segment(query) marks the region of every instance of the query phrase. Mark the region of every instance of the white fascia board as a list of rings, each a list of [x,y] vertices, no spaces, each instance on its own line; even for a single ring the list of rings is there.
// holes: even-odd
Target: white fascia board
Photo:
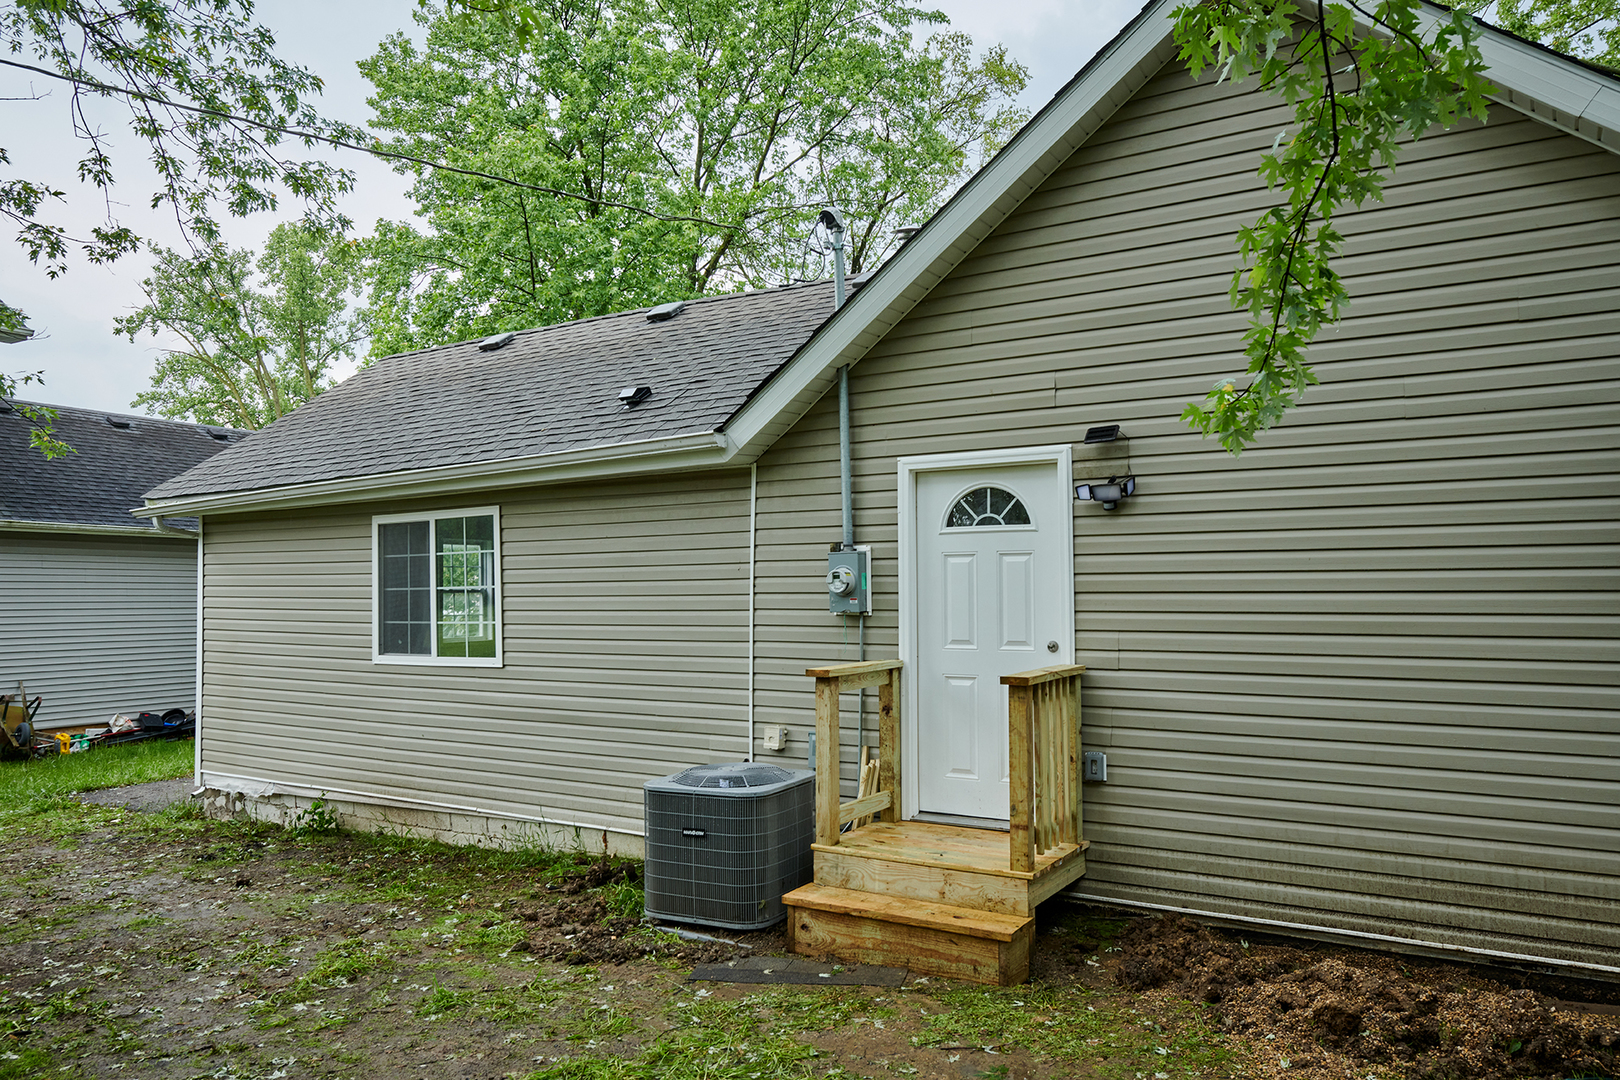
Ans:
[[[6,520],[0,522],[0,531],[90,535],[97,536],[179,538],[195,541],[197,532],[167,527],[160,529],[145,525],[135,524],[123,526]]]
[[[1175,0],[1165,0],[1131,27],[1082,79],[1075,81],[1034,119],[915,236],[875,274],[791,362],[737,413],[726,429],[736,445],[739,463],[756,459],[782,431],[805,413],[830,388],[838,367],[855,363],[972,251],[1151,75],[1175,55],[1169,32]]]
[[[1561,56],[1485,26],[1477,43],[1486,66],[1485,77],[1496,89],[1490,99],[1565,132],[1583,138],[1613,152],[1620,152],[1620,90],[1615,81]],[[1450,19],[1450,13],[1427,5],[1418,11],[1419,29],[1425,37]],[[1373,23],[1359,11],[1353,11],[1354,20],[1363,31],[1373,29]]]
[[[421,497],[689,469],[711,468],[726,464],[733,455],[732,443],[723,433],[705,432],[549,454],[348,478],[258,490],[228,492],[152,500],[134,513],[142,517],[179,516],[285,509],[351,502]]]

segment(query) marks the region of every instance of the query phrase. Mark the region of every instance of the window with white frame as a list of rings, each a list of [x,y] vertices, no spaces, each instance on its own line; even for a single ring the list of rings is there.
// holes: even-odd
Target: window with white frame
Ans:
[[[374,659],[379,662],[460,664],[476,666],[498,666],[501,662],[499,603],[499,515],[497,507],[408,515],[390,515],[374,517]]]

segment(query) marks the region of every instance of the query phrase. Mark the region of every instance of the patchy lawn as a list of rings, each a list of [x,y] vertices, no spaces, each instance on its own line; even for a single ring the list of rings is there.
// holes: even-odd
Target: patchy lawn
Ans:
[[[1,811],[0,911],[0,1077],[261,1079],[351,1077],[773,1080],[778,1077],[1088,1077],[1145,1080],[1221,1077],[1379,1078],[1612,1075],[1620,1026],[1616,987],[1569,982],[1553,984],[1481,969],[1221,934],[1185,923],[1047,904],[1030,986],[999,990],[917,978],[900,987],[755,986],[687,981],[693,963],[736,956],[732,946],[683,940],[640,924],[639,865],[570,852],[477,850],[332,831],[320,814],[295,831],[202,820],[189,805],[150,815],[79,803],[54,792],[11,799]],[[765,954],[782,949],[780,933],[720,933]]]

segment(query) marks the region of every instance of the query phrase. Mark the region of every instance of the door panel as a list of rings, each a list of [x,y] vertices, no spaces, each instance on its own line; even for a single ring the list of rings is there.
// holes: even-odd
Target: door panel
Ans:
[[[1000,676],[1065,660],[1071,655],[1072,567],[1067,564],[1072,511],[1068,497],[1068,477],[1054,463],[919,472],[916,494],[916,588],[917,701],[917,792],[919,812],[1004,821],[1008,816],[1006,694]],[[1059,642],[1059,652],[1048,653],[1047,642]]]

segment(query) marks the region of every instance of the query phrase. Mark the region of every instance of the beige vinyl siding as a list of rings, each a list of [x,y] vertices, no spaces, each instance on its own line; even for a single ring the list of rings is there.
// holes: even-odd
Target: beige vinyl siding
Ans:
[[[1323,382],[1287,420],[1237,460],[1186,432],[1177,415],[1221,376],[1240,372],[1240,319],[1227,305],[1236,229],[1270,205],[1253,168],[1289,116],[1264,97],[1193,82],[1173,64],[1146,86],[853,369],[857,541],[874,545],[877,610],[867,627],[869,657],[897,653],[896,456],[1074,442],[1077,481],[1122,470],[1079,442],[1090,425],[1121,423],[1139,493],[1116,513],[1075,504],[1077,660],[1084,663],[1084,740],[1108,754],[1110,783],[1086,786],[1087,894],[1620,966],[1620,323],[1620,167],[1611,153],[1505,110],[1409,147],[1384,202],[1341,217],[1351,308],[1311,351]],[[826,543],[839,537],[836,402],[829,396],[759,463],[758,721],[807,728],[813,711],[806,664],[855,656],[819,590]]]
[[[0,693],[15,693],[20,680],[30,695],[44,698],[36,721],[44,727],[106,723],[115,711],[193,709],[196,689],[197,551],[195,539],[144,537],[119,538],[5,531],[0,533],[0,581],[5,582],[4,615],[0,619]]]
[[[266,781],[308,790],[351,793],[640,833],[642,783],[692,764],[742,758],[747,750],[748,474],[731,472],[688,479],[570,486],[439,501],[208,519],[205,563],[204,773]],[[375,664],[372,660],[372,515],[500,505],[503,668]]]

